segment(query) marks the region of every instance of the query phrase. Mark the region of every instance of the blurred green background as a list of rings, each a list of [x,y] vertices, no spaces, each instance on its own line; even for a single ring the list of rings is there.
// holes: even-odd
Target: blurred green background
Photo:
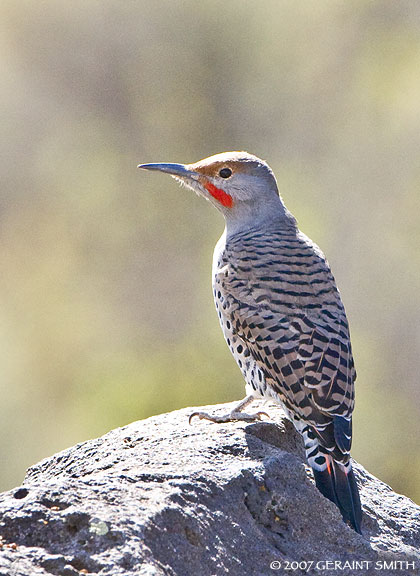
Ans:
[[[302,228],[326,253],[342,293],[350,322],[358,377],[353,456],[392,487],[420,502],[420,456],[418,451],[420,403],[420,241],[420,2],[414,1],[344,1],[298,2],[294,0],[228,1],[28,1],[1,0],[0,60],[2,84],[0,232],[0,326],[1,372],[0,489],[7,489],[22,482],[26,467],[59,450],[137,419],[185,406],[241,399],[244,389],[241,376],[223,340],[213,306],[210,283],[212,250],[223,228],[222,218],[211,206],[165,176],[136,171],[137,163],[156,161],[191,162],[220,151],[245,149],[267,160],[276,173],[282,196]]]

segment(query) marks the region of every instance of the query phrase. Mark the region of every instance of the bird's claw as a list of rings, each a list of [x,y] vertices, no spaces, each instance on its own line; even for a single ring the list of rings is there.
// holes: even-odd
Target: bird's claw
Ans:
[[[196,416],[200,418],[200,419],[203,417],[199,415],[203,413],[197,412],[195,412],[193,413],[189,416],[188,421],[189,425],[191,425],[191,423],[192,419]]]
[[[262,420],[262,416],[264,416],[268,419],[270,419],[270,418],[269,414],[264,411],[260,411],[256,413],[256,415],[258,418],[258,420]]]
[[[201,420],[203,419],[208,420],[214,423],[224,423],[237,421],[252,422],[257,420],[261,421],[263,416],[270,418],[266,412],[262,411],[253,414],[249,414],[240,412],[232,412],[226,415],[222,416],[211,415],[207,413],[198,411],[191,414],[188,420],[189,424],[191,424],[192,418],[197,417]]]

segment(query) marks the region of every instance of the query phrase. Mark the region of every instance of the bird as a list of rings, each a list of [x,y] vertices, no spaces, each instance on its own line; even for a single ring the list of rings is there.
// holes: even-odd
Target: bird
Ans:
[[[139,164],[141,169],[166,173],[210,202],[225,218],[225,229],[214,250],[212,272],[214,301],[225,340],[245,379],[246,396],[229,414],[218,416],[198,411],[191,415],[214,422],[249,421],[261,419],[265,413],[248,414],[244,411],[256,398],[269,399],[280,405],[303,439],[307,461],[312,469],[316,486],[322,494],[338,507],[345,523],[361,535],[362,513],[360,498],[350,456],[356,373],[353,359],[348,321],[342,300],[328,262],[320,248],[299,230],[296,220],[286,207],[278,188],[274,173],[265,161],[247,152],[235,151],[217,154],[191,164],[163,163]]]

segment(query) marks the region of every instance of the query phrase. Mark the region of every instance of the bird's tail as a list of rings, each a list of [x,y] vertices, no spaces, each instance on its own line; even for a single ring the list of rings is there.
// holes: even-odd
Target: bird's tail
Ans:
[[[359,493],[350,461],[345,466],[339,463],[330,456],[326,456],[327,464],[324,470],[319,470],[314,467],[313,470],[316,486],[323,495],[337,505],[340,510],[345,522],[350,524],[357,533],[361,534],[362,513]]]

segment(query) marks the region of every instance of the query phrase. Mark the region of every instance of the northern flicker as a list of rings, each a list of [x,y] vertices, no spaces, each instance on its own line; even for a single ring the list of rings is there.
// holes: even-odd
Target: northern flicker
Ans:
[[[355,372],[346,313],[328,263],[320,248],[298,229],[296,220],[287,209],[279,193],[274,174],[266,162],[246,152],[225,152],[188,165],[165,163],[139,165],[142,169],[160,171],[169,174],[211,202],[225,216],[226,228],[215,248],[213,260],[213,289],[216,308],[225,339],[245,379],[247,397],[227,416],[214,416],[201,412],[191,415],[217,422],[258,419],[262,413],[247,414],[242,411],[256,398],[271,398],[280,405],[303,438],[307,460],[313,471],[316,484],[321,493],[337,505],[345,521],[361,534],[362,515],[359,495],[350,459]]]

